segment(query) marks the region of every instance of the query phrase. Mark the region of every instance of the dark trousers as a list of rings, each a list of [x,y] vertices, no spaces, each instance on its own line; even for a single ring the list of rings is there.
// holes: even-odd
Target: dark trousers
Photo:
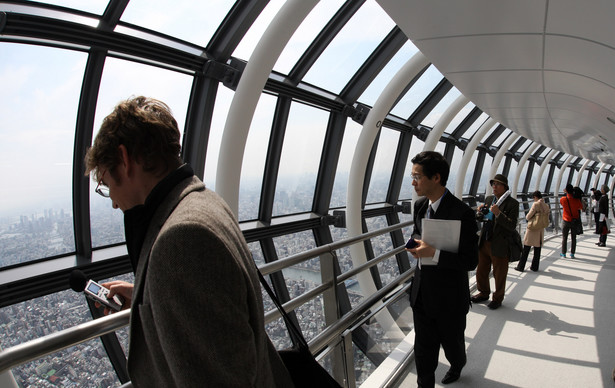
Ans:
[[[561,253],[566,254],[567,250],[567,243],[568,235],[570,232],[571,238],[571,248],[570,250],[571,254],[575,254],[576,250],[576,233],[575,235],[572,222],[564,221],[563,220],[562,237],[562,244]]]
[[[493,275],[495,283],[495,290],[492,297],[492,300],[501,303],[504,298],[506,282],[509,264],[509,261],[507,257],[497,257],[491,255],[491,241],[484,241],[479,249],[479,258],[476,273],[477,289],[481,295],[488,296],[490,295],[490,284],[489,275],[493,266]]]
[[[528,258],[531,246],[524,245],[522,255],[516,268],[523,270],[525,268],[526,262]],[[532,262],[530,267],[532,271],[538,271],[539,267],[539,264],[541,249],[540,245],[539,247],[534,247],[534,253]]]
[[[593,212],[594,216],[596,229],[595,233],[599,234],[600,232],[600,220],[599,222],[600,217],[600,213],[598,212]]]
[[[428,316],[422,306],[419,294],[419,299],[413,308],[413,313],[415,336],[414,350],[415,354],[415,362],[417,370],[417,380],[419,387],[430,388],[435,386],[435,371],[438,365],[440,344],[452,368],[460,372],[467,360],[465,346],[465,340],[466,314],[452,314],[441,311],[437,317]]]
[[[607,239],[607,234],[600,234],[599,238],[599,242],[605,244]],[[604,222],[600,222],[599,225],[600,226],[599,231],[602,232],[603,227],[605,228],[607,227],[606,222],[607,221],[602,221]]]

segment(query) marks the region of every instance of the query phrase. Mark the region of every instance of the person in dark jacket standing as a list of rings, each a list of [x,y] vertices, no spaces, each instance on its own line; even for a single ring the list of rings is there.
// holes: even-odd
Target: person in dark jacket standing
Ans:
[[[607,194],[609,189],[608,186],[603,184],[601,187],[602,194],[599,201],[599,229],[600,233],[598,246],[605,247],[606,245],[608,227],[607,223],[608,213],[608,196]]]
[[[488,300],[490,296],[489,274],[492,267],[495,284],[495,290],[491,301],[487,306],[493,310],[499,308],[504,298],[510,251],[510,237],[517,225],[519,213],[519,202],[510,196],[507,178],[501,174],[496,174],[494,178],[489,181],[493,191],[493,195],[486,197],[484,204],[477,208],[477,218],[483,222],[479,243],[479,260],[476,272],[476,280],[478,293],[472,296],[472,301],[476,303]]]
[[[468,272],[475,268],[478,260],[477,235],[477,228],[472,209],[447,190],[446,185],[449,174],[449,166],[446,160],[441,154],[431,151],[425,151],[416,155],[412,160],[412,184],[417,194],[422,197],[414,205],[414,228],[412,236],[418,245],[408,250],[418,261],[416,273],[411,285],[410,300],[413,311],[415,330],[415,350],[418,387],[435,387],[435,374],[441,345],[450,364],[450,368],[442,380],[442,384],[449,384],[459,379],[462,369],[466,363],[465,338],[466,316],[469,310],[470,300]],[[421,239],[423,231],[422,223],[425,218],[441,220],[461,220],[461,228],[458,246],[455,252],[436,249]]]

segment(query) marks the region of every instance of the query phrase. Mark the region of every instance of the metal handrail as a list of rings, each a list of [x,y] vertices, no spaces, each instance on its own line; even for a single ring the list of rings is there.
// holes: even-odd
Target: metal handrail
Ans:
[[[0,352],[0,374],[14,367],[55,352],[90,340],[115,331],[129,324],[130,310],[125,310],[107,316],[74,326],[58,332],[5,349]],[[394,291],[399,286],[410,279],[415,271],[411,270],[401,274],[390,283],[371,295],[333,324],[328,327],[316,337],[310,341],[310,349],[315,355],[335,341],[348,325],[370,309],[372,305]],[[412,221],[407,221],[374,231],[328,244],[270,263],[263,265],[260,269],[263,274],[269,274],[318,256],[365,240],[380,235],[412,225]],[[404,247],[397,247],[387,254],[358,267],[339,277],[334,283],[338,284],[349,277],[376,264],[385,258],[402,251]],[[330,288],[334,286],[330,281],[326,288]],[[319,287],[319,293],[324,291]]]
[[[115,331],[129,324],[130,310],[126,310],[87,322],[78,325],[37,339],[26,342],[4,350],[0,354],[0,373],[19,365],[55,352],[87,341]]]

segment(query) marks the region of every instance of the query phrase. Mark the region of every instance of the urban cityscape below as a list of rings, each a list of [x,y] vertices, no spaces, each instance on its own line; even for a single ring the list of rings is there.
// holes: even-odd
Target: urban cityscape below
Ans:
[[[36,210],[27,215],[0,218],[0,267],[17,265],[22,262],[68,254],[74,251],[74,241],[72,211],[68,208],[46,208]],[[96,339],[19,366],[11,369],[19,387],[115,387],[121,385],[100,341]],[[0,309],[0,348],[5,349],[74,326],[92,319],[84,295],[68,289],[63,291],[13,305]],[[103,247],[124,241],[123,218],[121,211],[112,209],[110,201],[93,196],[91,206],[92,246]],[[320,284],[319,259],[314,259],[283,271],[290,296],[295,298]],[[321,297],[294,310],[307,341],[311,340],[326,327]],[[312,233],[308,231],[274,238],[274,243],[279,258],[287,257],[316,247]],[[294,192],[281,194],[277,205],[281,214],[289,214],[298,209],[304,209],[312,194]],[[276,348],[281,349],[290,347],[291,343],[283,321],[279,319],[268,324],[266,328]],[[374,366],[364,354],[355,348],[355,377],[358,383],[368,377]],[[381,280],[384,285],[400,273],[394,256],[378,264]],[[372,239],[373,250],[376,256],[392,249],[392,241],[387,235]],[[355,279],[349,279],[346,283],[351,306],[356,306],[363,298]],[[336,253],[342,273],[352,268],[352,262],[347,248]],[[387,226],[384,216],[367,219],[368,230],[373,230]],[[128,353],[128,327],[115,332],[127,356]],[[259,243],[249,243],[256,264],[265,263]],[[346,238],[346,229],[330,227],[335,241]],[[267,294],[263,293],[265,312],[276,308]],[[372,338],[383,337],[377,325],[372,324],[368,329]],[[132,282],[133,275],[127,274],[117,278]],[[386,338],[378,345],[388,352]],[[242,209],[251,209],[256,204],[246,204]],[[336,198],[340,202],[345,202],[345,198]],[[309,184],[301,189],[309,190]],[[95,279],[103,282],[108,279]]]

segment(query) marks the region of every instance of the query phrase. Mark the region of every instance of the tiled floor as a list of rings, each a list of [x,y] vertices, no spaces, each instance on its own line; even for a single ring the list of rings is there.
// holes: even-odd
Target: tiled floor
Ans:
[[[615,387],[612,375],[615,365],[615,238],[610,238],[606,247],[596,247],[597,235],[585,234],[579,237],[575,258],[559,258],[561,238],[555,237],[544,243],[539,273],[527,270],[522,273],[515,271],[511,263],[508,275],[506,295],[502,306],[498,310],[490,311],[484,303],[474,305],[468,316],[466,335],[468,362],[459,381],[446,386],[451,388],[516,387]],[[450,366],[441,351],[439,367],[436,372],[437,386]],[[416,387],[416,377],[413,363],[409,374],[400,387]]]

